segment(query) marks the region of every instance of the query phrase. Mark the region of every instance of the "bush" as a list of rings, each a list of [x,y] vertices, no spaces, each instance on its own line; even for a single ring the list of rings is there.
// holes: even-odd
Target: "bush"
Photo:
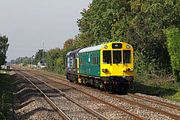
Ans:
[[[173,70],[173,74],[176,80],[179,81],[180,81],[180,32],[178,28],[168,28],[166,31],[167,40],[167,44],[168,50],[171,60],[171,65]]]
[[[0,74],[0,120],[4,120],[8,119],[8,117],[10,112],[11,106],[12,108],[12,104],[13,98],[12,100],[13,96],[12,93],[11,89],[12,91],[12,86],[9,84],[12,82],[10,76],[7,74]]]

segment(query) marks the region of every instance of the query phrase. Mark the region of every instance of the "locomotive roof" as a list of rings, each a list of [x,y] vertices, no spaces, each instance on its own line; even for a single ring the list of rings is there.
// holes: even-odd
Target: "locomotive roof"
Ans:
[[[72,51],[70,51],[65,55],[68,56],[69,56]]]
[[[79,52],[80,53],[93,51],[100,50],[102,48],[103,44],[95,46],[94,46],[81,49]]]
[[[71,56],[73,54],[77,54],[81,48],[77,48],[79,49],[76,49],[73,51],[68,52],[66,55],[67,56]]]

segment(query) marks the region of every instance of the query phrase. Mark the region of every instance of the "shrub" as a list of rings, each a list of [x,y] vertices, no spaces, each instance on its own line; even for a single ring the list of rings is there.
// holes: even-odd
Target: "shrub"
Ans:
[[[172,69],[173,69],[173,74],[176,80],[179,81],[180,81],[180,32],[178,28],[168,28],[166,31],[167,40],[167,44],[168,50],[170,56]]]

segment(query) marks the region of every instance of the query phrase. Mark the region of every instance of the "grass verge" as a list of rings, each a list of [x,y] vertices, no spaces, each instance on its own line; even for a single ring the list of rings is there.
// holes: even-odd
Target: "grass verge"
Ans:
[[[5,73],[0,73],[0,120],[5,120],[9,118],[10,109],[12,108],[13,98],[12,90],[11,87],[12,87],[11,84],[11,78],[9,74]]]
[[[172,77],[166,76],[157,77],[156,75],[156,77],[152,77],[152,76],[145,79],[145,77],[141,77],[140,76],[136,77],[134,85],[134,90],[130,91],[132,92],[136,92],[145,94],[152,95],[168,99],[172,101],[180,102],[180,83],[178,83],[173,80],[172,81]]]

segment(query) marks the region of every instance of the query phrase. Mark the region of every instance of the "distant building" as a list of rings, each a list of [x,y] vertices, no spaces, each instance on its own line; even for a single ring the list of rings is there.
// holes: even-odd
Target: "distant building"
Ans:
[[[43,59],[39,61],[37,65],[37,67],[42,68],[46,68],[47,67],[46,64],[45,60]]]

